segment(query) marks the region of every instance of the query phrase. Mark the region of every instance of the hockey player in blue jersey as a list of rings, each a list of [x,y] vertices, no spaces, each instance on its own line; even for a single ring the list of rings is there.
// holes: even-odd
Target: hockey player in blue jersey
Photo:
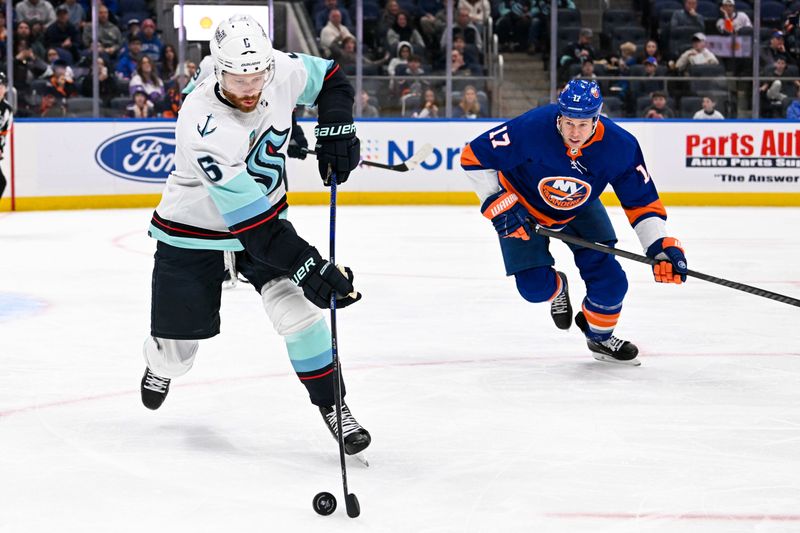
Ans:
[[[614,229],[599,197],[608,184],[612,186],[647,255],[660,261],[653,269],[656,282],[679,284],[686,280],[687,262],[680,242],[668,236],[666,229],[666,213],[647,169],[638,143],[632,135],[601,115],[602,97],[596,81],[571,80],[560,93],[558,103],[534,109],[474,139],[462,150],[461,163],[482,202],[481,210],[498,232],[507,275],[514,276],[519,293],[529,302],[551,302],[551,317],[559,329],[569,329],[572,324],[572,310],[565,273],[554,270],[554,260],[548,251],[549,239],[536,234],[532,229],[536,224],[588,240],[612,246],[617,242]],[[638,365],[638,347],[613,335],[628,286],[625,274],[614,256],[569,244],[586,287],[586,296],[574,320],[586,337],[588,346],[596,360]]]

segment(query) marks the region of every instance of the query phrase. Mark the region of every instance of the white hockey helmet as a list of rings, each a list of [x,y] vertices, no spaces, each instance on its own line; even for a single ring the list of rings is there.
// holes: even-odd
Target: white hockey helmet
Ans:
[[[272,43],[262,27],[251,15],[237,14],[219,23],[210,42],[211,55],[214,61],[214,69],[217,80],[222,83],[223,72],[240,75],[262,72],[267,73],[265,82],[269,82],[274,75],[274,57]]]

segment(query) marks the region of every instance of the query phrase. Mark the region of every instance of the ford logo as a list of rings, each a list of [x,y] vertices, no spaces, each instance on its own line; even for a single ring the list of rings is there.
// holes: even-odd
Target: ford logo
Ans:
[[[95,153],[95,159],[98,165],[106,171],[118,177],[134,181],[152,183],[163,183],[174,168],[174,161],[176,141],[174,127],[162,127],[160,128],[148,128],[124,132],[108,139],[99,146]]]

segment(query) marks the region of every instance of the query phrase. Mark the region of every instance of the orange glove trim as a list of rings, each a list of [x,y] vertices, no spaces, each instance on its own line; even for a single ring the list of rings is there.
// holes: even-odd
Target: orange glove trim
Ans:
[[[673,265],[668,261],[662,261],[653,266],[653,270],[655,281],[661,283],[668,283],[681,284],[682,282],[680,275],[673,273]]]

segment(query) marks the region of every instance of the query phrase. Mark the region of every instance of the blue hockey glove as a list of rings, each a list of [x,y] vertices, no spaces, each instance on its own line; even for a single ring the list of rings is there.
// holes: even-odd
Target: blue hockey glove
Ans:
[[[531,228],[528,219],[530,214],[526,208],[518,202],[518,198],[516,194],[501,190],[487,198],[481,207],[481,211],[485,217],[490,219],[499,235],[504,238],[520,238],[524,240],[530,240]]]
[[[354,123],[318,124],[315,128],[315,133],[317,140],[315,147],[319,170],[324,185],[330,186],[332,178],[335,174],[337,185],[347,181],[350,172],[357,167],[360,161],[360,142],[356,134],[356,129]]]
[[[660,261],[659,263],[653,266],[653,270],[655,281],[661,283],[674,283],[679,284],[686,281],[687,275],[687,261],[681,243],[677,239],[666,237],[658,240],[649,247],[646,252],[647,256]]]

